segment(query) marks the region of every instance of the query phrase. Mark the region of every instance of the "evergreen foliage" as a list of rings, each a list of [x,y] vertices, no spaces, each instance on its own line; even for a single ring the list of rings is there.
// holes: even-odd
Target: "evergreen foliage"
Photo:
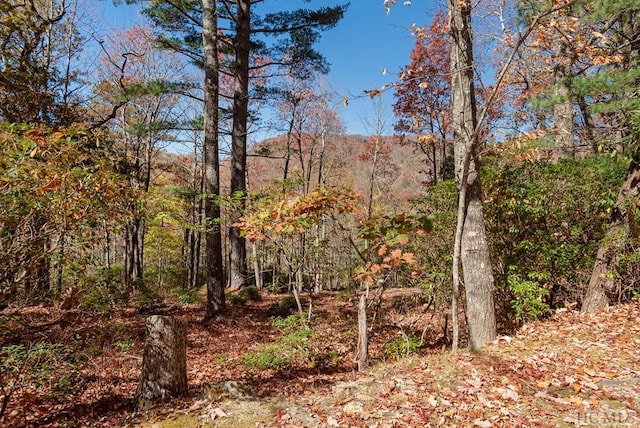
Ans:
[[[624,178],[626,165],[621,159],[605,155],[596,155],[583,160],[565,159],[555,164],[547,160],[521,161],[510,155],[504,158],[487,158],[482,171],[487,229],[495,273],[498,313],[503,322],[514,323],[547,315],[549,310],[579,301],[585,284],[589,279],[599,241],[604,235],[610,211],[614,205],[617,188]],[[455,217],[455,183],[451,179],[429,188],[424,198],[417,202],[416,208],[429,211],[434,227],[431,233],[415,241],[412,246],[422,271],[420,275],[425,288],[432,290],[440,303],[445,304],[450,291],[450,250],[453,240],[453,224]]]
[[[582,285],[588,281],[599,240],[603,237],[610,211],[615,201],[616,190],[622,181],[625,173],[625,165],[601,154],[584,160],[564,159],[556,164],[543,160],[531,163],[509,163],[486,169],[487,217],[497,281],[501,292],[506,293],[500,301],[510,300],[509,278],[513,276],[512,283],[518,279],[533,281],[550,292],[545,301],[554,307],[562,306],[565,301],[570,302],[578,301]]]

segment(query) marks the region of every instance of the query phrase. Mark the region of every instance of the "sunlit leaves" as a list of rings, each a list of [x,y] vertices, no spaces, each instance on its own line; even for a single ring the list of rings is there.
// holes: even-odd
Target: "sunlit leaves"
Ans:
[[[0,257],[5,263],[0,279],[1,283],[14,275],[18,269],[27,268],[33,260],[47,256],[56,250],[55,246],[33,246],[48,240],[59,240],[61,236],[71,236],[77,240],[68,254],[73,254],[76,244],[79,251],[87,245],[102,239],[103,227],[107,224],[113,225],[123,218],[123,208],[133,197],[120,176],[114,172],[114,166],[109,159],[99,156],[98,152],[87,149],[92,143],[91,135],[81,130],[63,130],[52,132],[46,129],[22,125],[0,124]]]
[[[306,195],[280,198],[269,198],[263,201],[257,201],[249,214],[242,216],[236,224],[249,241],[264,240],[269,236],[287,235],[299,233],[303,233],[306,229],[316,224],[324,216],[338,215],[348,213],[353,213],[357,211],[357,196],[351,190],[322,186]]]
[[[449,133],[450,97],[450,84],[449,80],[450,54],[447,19],[443,12],[436,14],[429,28],[414,28],[415,44],[410,55],[411,62],[399,75],[399,82],[395,85],[396,101],[393,108],[398,121],[394,128],[401,133],[413,133],[417,134],[428,133],[444,138]]]
[[[362,283],[371,285],[392,271],[409,267],[413,276],[418,275],[420,271],[414,253],[407,249],[412,240],[419,235],[424,235],[432,230],[431,218],[424,215],[405,215],[401,214],[393,216],[381,216],[371,218],[362,224],[360,231],[361,237],[370,243],[368,252],[370,259],[365,264],[357,269],[355,275],[356,279]]]
[[[0,119],[12,122],[34,122],[38,121],[50,124],[66,124],[78,119],[76,109],[69,105],[71,91],[77,89],[78,75],[71,57],[79,51],[82,40],[76,28],[75,15],[67,12],[65,3],[57,0],[38,0],[26,2],[7,0],[0,5],[0,56],[2,60],[0,79]]]

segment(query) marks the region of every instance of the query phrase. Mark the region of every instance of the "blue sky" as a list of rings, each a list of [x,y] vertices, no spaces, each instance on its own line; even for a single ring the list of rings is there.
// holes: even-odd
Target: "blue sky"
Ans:
[[[441,0],[414,0],[411,6],[402,5],[403,0],[399,0],[388,15],[385,11],[382,0],[351,0],[346,15],[336,28],[324,33],[317,49],[326,57],[331,66],[331,70],[327,78],[329,86],[337,92],[340,98],[347,96],[350,100],[348,108],[340,107],[340,111],[350,134],[365,134],[370,133],[364,119],[373,117],[372,102],[363,91],[380,88],[385,84],[393,81],[397,73],[409,60],[409,54],[414,41],[408,29],[413,24],[420,26],[427,26],[436,12],[445,6]],[[143,21],[135,6],[113,6],[110,0],[98,0],[95,13],[100,20],[105,31],[121,30],[136,22]],[[266,4],[272,4],[274,10],[291,9],[301,7],[314,9],[323,6],[333,6],[342,2],[313,0],[309,2],[285,0],[266,0]],[[391,127],[393,120],[389,107],[393,101],[392,91],[387,91],[383,96],[383,103],[387,110],[389,128],[387,132],[392,133]],[[387,69],[387,75],[382,74],[383,69]]]
[[[431,0],[420,0],[413,2],[413,6],[403,6],[401,0],[386,14],[382,0],[352,0],[344,18],[337,27],[324,34],[318,47],[332,66],[328,78],[331,85],[339,94],[350,98],[349,106],[342,111],[349,133],[368,134],[362,118],[372,115],[372,102],[363,91],[379,88],[395,79],[398,71],[409,62],[409,54],[415,41],[408,29],[414,23],[419,26],[429,24],[438,7],[438,2]],[[383,96],[383,104],[390,106],[393,101],[393,91],[387,91]],[[383,69],[387,70],[386,76],[381,73]],[[391,116],[388,121],[390,126],[392,121]]]

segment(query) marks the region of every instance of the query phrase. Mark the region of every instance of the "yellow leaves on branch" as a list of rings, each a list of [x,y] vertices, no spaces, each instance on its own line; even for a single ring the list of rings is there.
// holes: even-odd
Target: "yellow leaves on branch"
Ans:
[[[559,37],[572,50],[571,55],[584,61],[589,61],[593,66],[616,65],[628,59],[619,53],[612,53],[611,39],[601,32],[583,26],[579,17],[571,15],[570,7],[562,8],[561,6],[570,4],[565,0],[554,0],[553,4],[558,10],[548,19],[540,24],[540,28],[533,34],[532,47],[540,51],[549,50],[554,50],[558,44]],[[566,56],[567,52],[562,54]]]
[[[548,26],[556,28],[565,34],[570,34],[576,32],[580,24],[580,20],[576,17],[572,16],[561,16],[560,19],[553,18],[549,21]]]
[[[618,64],[623,62],[627,59],[624,55],[618,54],[614,55],[610,55],[604,54],[602,50],[598,48],[592,47],[587,47],[587,52],[592,61],[594,65],[598,66],[601,65],[605,65]]]
[[[318,223],[319,219],[324,216],[344,214],[357,212],[357,194],[348,189],[323,186],[307,194],[266,202],[240,218],[234,226],[239,227],[246,238],[250,242],[266,240],[269,235],[273,236],[289,234],[302,233],[308,228]]]

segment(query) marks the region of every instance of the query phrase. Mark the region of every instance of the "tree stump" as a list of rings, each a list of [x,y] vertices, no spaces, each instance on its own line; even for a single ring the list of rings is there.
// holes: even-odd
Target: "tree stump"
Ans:
[[[146,323],[146,335],[141,375],[141,379],[136,392],[136,409],[141,410],[146,410],[150,402],[160,399],[185,395],[187,391],[186,358],[186,326],[179,320],[164,316],[154,315],[147,318]]]

